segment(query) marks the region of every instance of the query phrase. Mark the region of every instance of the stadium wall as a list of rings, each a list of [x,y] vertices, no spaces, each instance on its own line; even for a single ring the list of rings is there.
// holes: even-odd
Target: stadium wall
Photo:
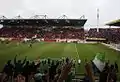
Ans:
[[[10,38],[0,37],[1,42],[2,41],[7,41],[5,40],[12,41],[25,41],[23,42],[32,41],[36,41],[41,42],[39,41],[52,42],[61,42],[72,43],[70,42],[77,43],[97,43],[97,41],[89,41],[78,39],[58,39],[60,38],[55,39],[51,39],[39,38],[34,38],[36,39],[30,38]]]

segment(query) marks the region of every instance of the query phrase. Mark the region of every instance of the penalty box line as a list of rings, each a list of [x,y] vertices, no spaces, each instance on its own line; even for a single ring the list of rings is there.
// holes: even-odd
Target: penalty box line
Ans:
[[[78,50],[76,46],[76,45],[75,43],[75,48],[77,55],[77,56],[79,60],[79,55]]]

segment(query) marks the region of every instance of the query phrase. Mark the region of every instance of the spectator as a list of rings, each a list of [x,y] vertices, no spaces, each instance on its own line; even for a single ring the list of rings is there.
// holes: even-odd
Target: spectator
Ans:
[[[67,77],[70,71],[72,66],[72,62],[69,62],[63,66],[60,76],[57,82],[63,82],[66,78],[67,80]]]
[[[85,64],[86,76],[88,77],[89,81],[90,82],[95,82],[94,76],[92,70],[92,66],[91,65],[87,60],[86,58],[85,60]]]
[[[83,82],[90,82],[90,79],[88,75],[86,73],[84,79],[83,77]]]
[[[117,81],[117,77],[114,65],[111,65],[110,70],[108,77],[108,81],[116,82]]]
[[[28,82],[28,76],[30,75],[30,71],[29,68],[30,70],[29,61],[27,61],[23,68],[23,74],[26,79],[25,78],[25,82]]]
[[[54,63],[54,62],[53,60],[50,68],[49,71],[50,78],[49,76],[50,79],[48,79],[52,82],[54,79],[54,77],[56,73],[56,67]]]
[[[25,79],[25,77],[20,74],[19,73],[15,79],[15,82],[26,82]]]
[[[14,59],[15,70],[15,74],[14,74],[16,78],[18,74],[22,74],[23,70],[23,65],[24,65],[26,61],[26,56],[23,62],[20,61],[22,60],[18,60],[18,63],[16,60],[17,54]]]
[[[61,73],[61,69],[58,69],[56,76],[55,74],[54,82],[58,82],[57,81],[59,78]]]
[[[104,69],[100,74],[99,82],[107,82],[108,76],[108,70],[106,69]]]
[[[117,73],[119,72],[118,67],[118,65],[116,61],[114,65]]]
[[[47,70],[45,70],[43,76],[43,82],[49,82],[49,74]]]
[[[37,71],[34,76],[35,82],[42,82],[42,80],[43,74],[42,74],[38,71]]]
[[[12,80],[13,73],[14,69],[14,67],[11,63],[11,60],[8,60],[7,64],[4,66],[3,73],[5,73],[6,74],[8,79],[11,80]]]

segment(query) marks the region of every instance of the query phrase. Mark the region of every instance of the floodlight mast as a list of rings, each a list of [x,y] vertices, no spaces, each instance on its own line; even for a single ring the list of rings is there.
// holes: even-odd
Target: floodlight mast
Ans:
[[[99,9],[97,9],[97,32],[99,32]]]

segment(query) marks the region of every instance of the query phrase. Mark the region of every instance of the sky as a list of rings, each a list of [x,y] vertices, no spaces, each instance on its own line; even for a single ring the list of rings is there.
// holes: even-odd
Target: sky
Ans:
[[[49,19],[50,18],[57,18],[63,15],[65,15],[69,18],[79,18],[83,15],[85,15],[85,18],[88,19],[88,20],[85,25],[85,27],[95,27],[97,23],[96,24],[97,16],[97,8],[99,8],[99,26],[101,27],[107,23],[113,20],[118,19],[120,18],[120,9],[119,11],[120,5],[120,0],[0,0],[0,16],[4,15],[5,16],[8,18],[13,18],[17,16],[17,15],[21,15],[24,18],[33,17],[31,16],[38,15],[47,15]]]

